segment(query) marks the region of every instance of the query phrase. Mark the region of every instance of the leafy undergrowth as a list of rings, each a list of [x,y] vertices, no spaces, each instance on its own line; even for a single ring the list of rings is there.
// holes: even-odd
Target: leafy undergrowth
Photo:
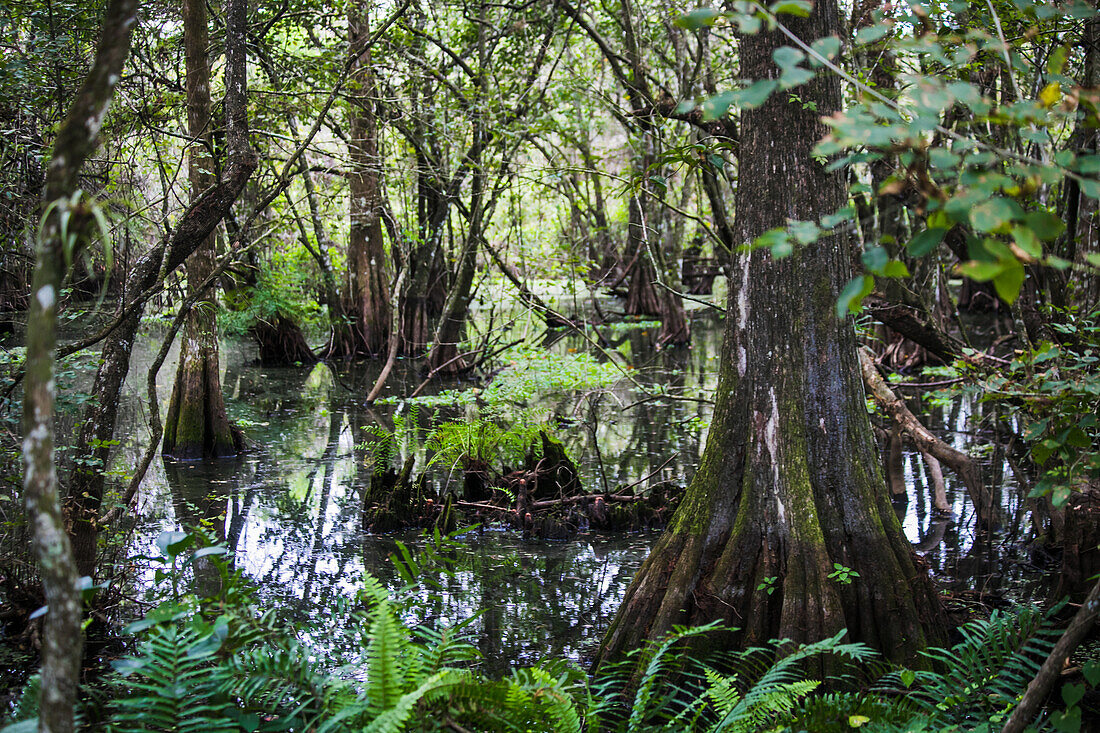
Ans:
[[[84,699],[110,701],[82,711],[86,726],[121,733],[131,731],[578,731],[997,731],[1058,636],[1042,613],[1027,609],[966,625],[959,645],[926,653],[937,672],[894,668],[876,677],[869,673],[887,666],[868,646],[842,642],[843,634],[801,647],[779,641],[737,653],[703,653],[710,636],[729,630],[715,625],[681,629],[602,669],[592,680],[576,666],[555,659],[493,680],[477,670],[478,651],[465,635],[469,620],[452,627],[406,624],[412,600],[438,590],[437,574],[452,572],[448,550],[456,540],[437,534],[422,555],[414,558],[406,549],[394,561],[405,587],[394,595],[368,574],[354,601],[336,603],[326,633],[337,635],[328,656],[304,639],[310,634],[271,613],[258,614],[249,585],[221,559],[221,547],[201,547],[195,536],[167,532],[160,539],[164,568],[158,575],[165,599],[127,630],[136,639],[131,656],[115,661],[115,674]],[[182,592],[189,581],[186,569],[202,566],[220,576],[219,588],[211,598]],[[23,720],[3,729],[3,733],[34,729],[33,681],[13,710]],[[1081,722],[1075,690],[1067,712],[1055,712],[1042,728],[1075,731]],[[812,670],[833,669],[830,679],[820,680]],[[1098,668],[1085,675],[1094,682]]]
[[[378,401],[383,404],[408,403],[425,407],[478,404],[490,410],[530,405],[541,398],[567,393],[609,388],[624,377],[623,367],[609,362],[601,362],[589,353],[558,353],[530,345],[521,345],[511,348],[504,357],[505,366],[484,386],[457,390],[447,390],[414,398],[385,398]]]

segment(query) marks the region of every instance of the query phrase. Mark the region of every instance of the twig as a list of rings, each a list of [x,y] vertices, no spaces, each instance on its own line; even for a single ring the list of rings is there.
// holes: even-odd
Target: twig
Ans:
[[[665,468],[676,457],[675,454],[667,459],[656,469],[642,478],[626,486],[622,487],[621,491],[627,491],[651,478]]]

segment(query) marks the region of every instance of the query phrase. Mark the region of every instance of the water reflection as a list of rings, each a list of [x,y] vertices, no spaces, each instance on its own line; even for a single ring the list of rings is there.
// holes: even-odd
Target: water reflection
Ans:
[[[434,421],[476,418],[478,406],[415,410],[408,406],[367,406],[362,402],[377,373],[377,364],[308,368],[262,368],[251,363],[248,349],[227,343],[224,381],[230,415],[241,423],[257,449],[239,461],[156,464],[143,486],[145,531],[136,542],[135,555],[150,544],[158,529],[204,526],[230,546],[237,566],[258,585],[261,601],[323,632],[330,608],[340,599],[353,597],[366,570],[397,586],[388,558],[396,538],[364,535],[361,522],[362,502],[376,457],[368,445],[379,428],[394,434],[399,459],[414,453],[424,465],[423,437]],[[445,593],[421,598],[425,620],[457,621],[478,615],[472,626],[488,665],[498,668],[549,654],[581,659],[598,641],[657,534],[606,536],[585,534],[566,543],[525,542],[512,532],[489,529],[466,535],[454,577],[441,579]],[[723,326],[719,319],[696,319],[692,349],[654,350],[654,333],[643,327],[608,332],[603,339],[619,360],[651,394],[625,379],[609,388],[581,394],[548,395],[540,403],[580,469],[586,490],[598,491],[636,484],[639,491],[664,483],[685,487],[698,464],[705,441]],[[899,510],[905,532],[937,578],[953,589],[1022,596],[1035,590],[1024,582],[1032,570],[1019,559],[1029,533],[1030,514],[1002,450],[984,457],[986,475],[997,487],[1005,521],[997,533],[978,533],[967,491],[948,470],[943,477],[948,514],[935,510],[935,476],[919,454],[906,450],[901,457],[907,492]],[[966,397],[922,414],[929,428],[960,450],[967,450],[981,423],[983,404]],[[118,460],[130,461],[145,444],[139,408],[131,406],[121,432],[130,434]],[[410,363],[401,362],[388,387],[392,394],[407,394],[420,382]],[[587,341],[567,333],[547,347],[560,353],[588,348]],[[436,488],[446,485],[449,473],[442,469],[434,478]],[[130,373],[138,391],[144,375],[139,368]]]

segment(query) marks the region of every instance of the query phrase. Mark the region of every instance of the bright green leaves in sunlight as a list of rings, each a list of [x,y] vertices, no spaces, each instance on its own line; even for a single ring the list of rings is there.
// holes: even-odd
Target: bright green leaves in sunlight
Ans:
[[[950,272],[993,285],[1000,299],[1010,304],[1018,298],[1031,272],[1044,268],[1087,271],[1100,266],[1100,254],[1084,253],[1065,237],[1068,214],[1064,201],[1076,191],[1100,200],[1100,156],[1078,146],[1076,130],[1100,127],[1100,96],[1078,84],[1084,59],[1079,41],[1080,19],[1094,17],[1099,11],[1081,0],[1055,5],[1044,0],[1015,0],[1010,4],[981,6],[955,0],[940,4],[914,4],[871,14],[848,40],[831,36],[802,43],[794,37],[771,56],[779,72],[776,79],[745,80],[709,98],[681,103],[679,112],[700,108],[705,121],[761,105],[775,92],[788,89],[791,103],[800,102],[796,88],[821,73],[842,75],[845,85],[845,108],[824,120],[831,130],[814,151],[830,171],[844,172],[851,182],[853,196],[893,196],[905,201],[899,250],[892,260],[881,247],[870,247],[864,256],[865,271],[848,282],[836,304],[838,315],[857,311],[879,278],[905,278],[920,258],[944,257]],[[810,12],[810,4],[797,0],[766,4],[738,1],[718,9],[701,7],[678,18],[677,24],[689,30],[725,26],[744,34],[783,27],[785,15],[804,16]],[[835,227],[836,223],[789,222],[784,228],[767,232],[751,246],[768,248],[775,258],[787,257]],[[851,66],[862,58],[880,66],[877,72]],[[941,246],[950,235],[951,252]],[[961,253],[961,263],[945,259]],[[959,24],[961,12],[970,20]]]

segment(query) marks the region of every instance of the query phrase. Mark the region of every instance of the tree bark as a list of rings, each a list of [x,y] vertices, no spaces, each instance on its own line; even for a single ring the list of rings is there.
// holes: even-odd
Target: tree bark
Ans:
[[[635,578],[598,654],[597,665],[667,632],[676,624],[701,624],[718,618],[739,629],[721,642],[740,647],[774,638],[811,642],[847,629],[852,640],[871,644],[891,660],[911,660],[927,643],[942,641],[941,609],[928,578],[916,569],[878,468],[857,365],[853,329],[834,315],[836,297],[850,273],[848,234],[836,234],[784,260],[774,260],[762,248],[739,256],[730,285],[726,333],[714,417],[702,463],[670,525]],[[741,151],[735,222],[738,241],[746,242],[789,219],[814,220],[841,207],[846,197],[843,180],[812,159],[812,147],[826,132],[819,118],[840,108],[840,88],[836,77],[819,77],[791,93],[776,93],[763,106],[742,112]],[[778,76],[771,54],[784,43],[779,30],[742,38],[742,75],[749,80]],[[781,20],[806,42],[836,33],[839,19],[835,1],[817,2],[810,18]],[[836,563],[857,573],[847,584],[830,577]]]
[[[246,0],[227,0],[226,83],[225,106],[227,123],[226,140],[227,159],[218,183],[205,191],[186,211],[169,237],[135,262],[124,286],[124,297],[140,303],[144,293],[181,265],[211,233],[236,201],[258,163],[249,143],[246,108],[247,92],[245,46]],[[104,342],[100,366],[91,390],[92,397],[82,414],[82,424],[75,451],[91,468],[74,470],[65,504],[66,517],[79,572],[92,576],[95,567],[97,523],[104,490],[103,467],[108,465],[120,397],[143,307],[139,304],[132,308],[127,304],[127,315]]]
[[[179,361],[164,430],[163,455],[185,459],[210,458],[236,455],[236,450],[221,391],[215,297],[212,289],[210,295],[190,310],[180,348]],[[209,35],[205,0],[184,0],[183,9],[188,131],[192,141],[189,162],[189,173],[192,203],[215,183],[211,119],[210,66],[208,57]],[[216,236],[211,231],[185,263],[189,294],[214,271]]]
[[[361,353],[372,356],[385,353],[388,343],[391,304],[382,230],[382,197],[381,178],[382,166],[371,56],[369,51],[361,54],[352,69],[348,87],[352,94],[349,112],[349,150],[351,165],[349,173],[350,203],[350,231],[347,257],[349,282],[350,310],[356,319],[357,345]],[[353,55],[370,37],[367,4],[354,0],[348,4],[349,44]]]
[[[67,733],[74,730],[74,712],[82,657],[81,596],[77,586],[78,572],[61,510],[54,454],[55,355],[58,299],[67,261],[82,236],[80,221],[87,225],[87,213],[71,197],[78,188],[80,168],[97,146],[100,128],[129,52],[131,30],[136,20],[137,0],[112,0],[107,7],[93,64],[59,130],[47,174],[43,199],[49,211],[40,234],[28,318],[23,424],[24,504],[33,531],[33,547],[41,574],[47,607],[43,638],[38,728],[41,733]],[[61,224],[64,215],[69,215],[68,227]]]

